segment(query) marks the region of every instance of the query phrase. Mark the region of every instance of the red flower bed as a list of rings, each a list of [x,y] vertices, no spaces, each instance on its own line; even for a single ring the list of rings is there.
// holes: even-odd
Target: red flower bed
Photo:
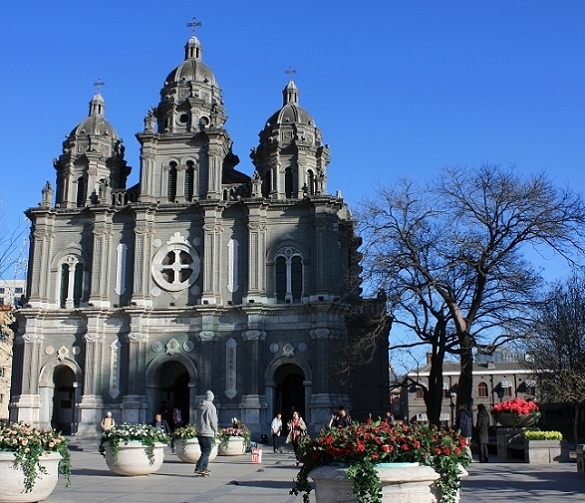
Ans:
[[[537,413],[539,409],[537,405],[534,401],[528,401],[521,398],[516,398],[497,404],[493,408],[493,412],[498,413],[512,413],[520,415],[528,415],[533,413]]]

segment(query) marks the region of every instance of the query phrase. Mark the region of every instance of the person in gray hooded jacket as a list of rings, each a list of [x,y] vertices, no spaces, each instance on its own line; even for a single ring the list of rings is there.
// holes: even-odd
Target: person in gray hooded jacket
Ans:
[[[197,416],[196,424],[197,436],[201,452],[201,456],[197,462],[195,469],[195,473],[204,475],[209,474],[208,465],[209,457],[212,449],[213,439],[218,429],[218,425],[217,412],[215,406],[213,405],[214,395],[212,391],[208,390],[205,395],[204,401],[200,404]]]

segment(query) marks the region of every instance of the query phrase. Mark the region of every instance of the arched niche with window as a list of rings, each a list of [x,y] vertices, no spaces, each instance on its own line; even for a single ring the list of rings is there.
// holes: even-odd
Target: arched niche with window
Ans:
[[[194,161],[190,160],[186,162],[185,177],[185,181],[184,194],[187,201],[192,201],[198,190],[197,177],[198,173]]]
[[[486,383],[484,382],[479,382],[477,386],[477,396],[485,398],[488,397],[488,387]]]
[[[276,254],[274,260],[274,269],[275,273],[274,282],[275,287],[274,291],[277,302],[290,303],[301,302],[303,294],[304,277],[303,258],[300,252],[292,247],[285,247]]]
[[[73,255],[68,255],[59,265],[59,307],[68,309],[80,307],[84,293],[84,265],[79,256]]]
[[[77,207],[83,207],[85,206],[86,198],[86,191],[87,191],[85,178],[82,176],[78,178],[77,183],[77,196],[76,201]]]
[[[170,202],[174,202],[177,194],[177,162],[171,161],[168,167],[167,190],[167,198]]]

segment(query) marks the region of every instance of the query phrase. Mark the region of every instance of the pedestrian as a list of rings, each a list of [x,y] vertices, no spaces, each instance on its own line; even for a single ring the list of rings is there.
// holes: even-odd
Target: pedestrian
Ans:
[[[101,423],[101,427],[104,432],[109,430],[113,428],[116,424],[111,411],[107,411],[106,416],[102,419]]]
[[[272,442],[274,454],[279,450],[279,438],[281,434],[282,428],[282,423],[281,414],[282,413],[278,412],[272,421],[271,426]]]
[[[180,408],[175,406],[172,412],[173,426],[173,431],[177,428],[182,427],[183,423],[182,416],[182,412]]]
[[[212,450],[213,440],[218,430],[218,421],[216,408],[213,403],[214,395],[212,391],[208,390],[202,403],[200,404],[197,416],[196,425],[197,437],[201,452],[200,458],[197,462],[194,473],[201,475],[207,475],[211,472],[208,468],[209,457]]]
[[[287,424],[289,431],[286,439],[286,443],[292,443],[295,455],[298,461],[297,451],[300,441],[307,433],[307,429],[306,425],[304,421],[297,411],[294,411],[291,419]]]
[[[490,424],[490,416],[484,404],[480,403],[477,408],[478,412],[476,425],[478,437],[479,449],[479,460],[481,463],[485,463],[489,462],[489,453],[488,451],[489,435],[488,429]]]
[[[166,419],[164,419],[160,413],[156,413],[154,420],[151,423],[152,426],[162,429],[167,435],[170,435],[171,431],[170,427]]]
[[[466,438],[467,444],[465,448],[469,458],[470,462],[472,461],[472,453],[470,448],[473,430],[473,421],[471,413],[468,408],[467,403],[462,403],[459,408],[459,412],[456,423],[456,428],[460,431],[462,436]]]
[[[346,427],[351,425],[352,421],[351,417],[347,413],[344,406],[340,406],[338,412],[333,420],[332,427]]]
[[[395,419],[391,411],[389,409],[386,413],[384,418],[383,421],[384,422],[388,424],[395,424]]]

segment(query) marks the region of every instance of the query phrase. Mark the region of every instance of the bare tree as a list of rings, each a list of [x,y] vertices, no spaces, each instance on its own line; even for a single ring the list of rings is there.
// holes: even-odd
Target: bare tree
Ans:
[[[457,167],[443,169],[431,183],[421,186],[404,179],[394,187],[381,187],[375,197],[363,203],[358,219],[361,234],[364,238],[363,276],[366,283],[387,292],[389,307],[394,316],[394,325],[406,328],[416,338],[389,346],[395,350],[415,345],[430,346],[431,366],[429,386],[424,395],[430,422],[439,422],[442,387],[442,368],[446,353],[457,354],[461,364],[456,404],[470,403],[472,391],[472,355],[476,348],[489,352],[525,331],[531,319],[531,309],[542,278],[522,253],[530,246],[541,251],[548,248],[570,260],[583,249],[579,231],[585,223],[585,207],[581,197],[566,189],[557,189],[543,173],[523,178],[513,168],[505,169],[498,166],[484,166],[478,169]]]
[[[5,217],[1,207],[1,199],[0,202],[0,279],[8,279],[8,277],[13,277],[22,273],[26,263],[25,257],[26,253],[27,242],[24,235],[27,228],[24,220],[20,223],[13,226],[7,225]]]
[[[559,281],[551,286],[539,308],[532,334],[526,341],[526,350],[529,357],[525,363],[539,378],[541,399],[546,402],[568,405],[574,409],[573,437],[577,442],[578,434],[577,427],[582,408],[585,403],[585,274],[573,274],[567,281]]]

